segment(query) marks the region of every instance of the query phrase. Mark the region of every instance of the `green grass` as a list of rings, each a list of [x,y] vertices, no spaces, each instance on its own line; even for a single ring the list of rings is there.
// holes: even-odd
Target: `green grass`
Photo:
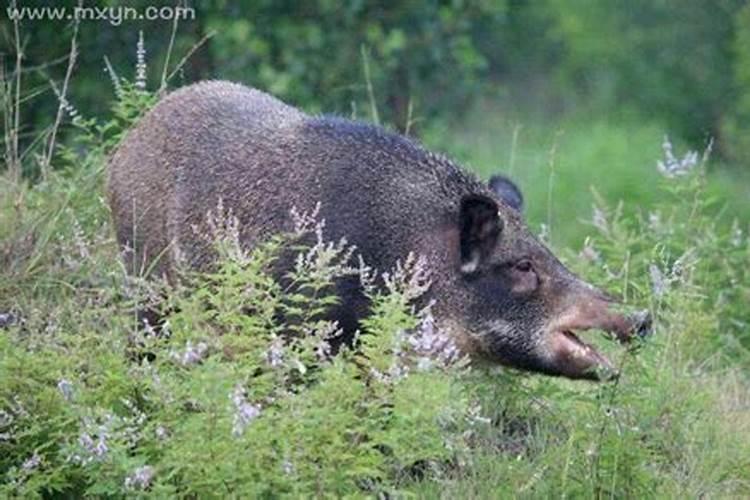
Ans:
[[[512,160],[514,121],[499,114],[474,113],[468,121],[427,128],[426,139],[485,174],[503,170],[519,181],[527,196],[529,221],[536,228],[551,217],[552,239],[568,266],[637,307],[648,307],[655,315],[655,336],[631,351],[598,339],[623,372],[617,383],[575,382],[507,370],[446,366],[402,377],[389,371],[419,354],[404,348],[401,330],[421,330],[403,286],[373,292],[376,306],[366,325],[361,347],[329,361],[316,355],[329,327],[319,313],[330,305],[330,278],[347,269],[321,246],[295,274],[297,289],[284,293],[267,272],[282,238],[246,254],[216,234],[226,255],[217,273],[187,277],[189,286],[165,289],[127,277],[119,260],[102,191],[104,161],[115,140],[149,100],[126,94],[111,122],[81,126],[78,147],[64,150],[48,180],[31,184],[0,177],[0,311],[14,310],[25,321],[0,332],[0,496],[188,496],[364,496],[382,494],[453,498],[733,498],[750,496],[750,330],[750,242],[745,231],[738,240],[730,227],[734,216],[748,224],[747,182],[730,171],[710,164],[683,179],[664,180],[656,171],[664,132],[658,125],[565,119],[561,125],[521,124]],[[178,307],[169,314],[171,337],[144,337],[132,314],[133,306],[155,295]],[[270,364],[268,354],[283,334],[300,334],[283,344],[282,363]],[[598,208],[597,227],[586,224],[594,202]],[[95,446],[103,434],[107,449],[98,455]],[[181,362],[187,352],[198,352],[196,362]],[[586,236],[590,253],[578,255]],[[278,321],[277,310],[286,311],[288,322]],[[403,278],[419,271],[413,261]],[[659,275],[666,284],[662,290],[653,285]]]

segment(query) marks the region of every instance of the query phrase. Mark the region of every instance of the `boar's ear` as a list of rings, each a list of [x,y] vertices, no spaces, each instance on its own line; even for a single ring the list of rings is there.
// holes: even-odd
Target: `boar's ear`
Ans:
[[[520,212],[522,211],[524,202],[522,193],[515,183],[508,178],[502,175],[493,175],[488,182],[490,188],[497,196],[514,209]]]
[[[481,261],[489,255],[494,247],[502,230],[503,223],[498,214],[498,207],[495,201],[488,197],[479,195],[467,195],[461,201],[460,214],[459,218],[460,238],[461,271],[467,274],[475,272],[478,268]]]

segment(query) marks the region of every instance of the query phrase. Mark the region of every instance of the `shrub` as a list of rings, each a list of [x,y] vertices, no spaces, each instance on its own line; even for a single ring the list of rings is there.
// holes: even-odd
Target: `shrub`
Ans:
[[[238,246],[235,221],[219,214],[213,216],[222,259],[213,273],[185,276],[190,285],[171,290],[167,300],[171,310],[159,335],[143,335],[135,324],[113,313],[113,305],[88,305],[86,314],[99,328],[75,328],[75,308],[60,312],[59,324],[38,331],[35,318],[1,333],[2,347],[0,400],[3,404],[0,470],[5,471],[4,494],[27,496],[58,492],[76,495],[115,495],[136,491],[183,496],[241,495],[393,493],[415,468],[452,460],[466,448],[462,433],[468,427],[467,398],[458,384],[464,369],[451,342],[433,330],[429,308],[415,312],[411,304],[427,287],[423,261],[411,258],[384,277],[381,287],[374,271],[347,266],[352,250],[345,245],[324,242],[322,222],[310,227],[311,215],[301,215],[295,234],[277,237],[247,253]],[[354,348],[344,347],[333,357],[329,342],[341,332],[322,314],[336,301],[330,292],[334,277],[364,272],[373,309]],[[281,283],[270,275],[275,260],[289,247],[297,253],[296,265]],[[306,248],[300,241],[312,231],[315,244]],[[131,331],[129,343],[122,329]]]

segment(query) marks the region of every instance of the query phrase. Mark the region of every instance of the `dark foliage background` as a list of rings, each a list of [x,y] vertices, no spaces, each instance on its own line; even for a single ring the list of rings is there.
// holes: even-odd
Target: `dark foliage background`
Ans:
[[[603,2],[548,0],[476,0],[384,2],[314,0],[307,2],[265,0],[233,2],[221,0],[184,2],[195,10],[195,18],[178,22],[172,65],[204,36],[213,33],[170,82],[173,86],[205,78],[225,78],[255,85],[309,110],[369,116],[363,64],[368,60],[375,97],[384,121],[402,130],[434,116],[457,116],[481,95],[508,101],[530,113],[556,114],[581,111],[614,117],[629,116],[657,119],[698,148],[709,135],[717,139],[717,150],[727,159],[744,161],[750,154],[750,141],[744,136],[750,116],[750,6],[742,0],[618,0]],[[112,97],[112,86],[104,70],[104,55],[123,76],[131,78],[138,32],[144,30],[151,80],[158,85],[173,25],[172,20],[146,21],[127,20],[116,26],[104,20],[88,20],[80,23],[80,53],[70,102],[87,114],[97,114],[103,100]],[[47,80],[63,78],[71,25],[63,21],[23,21],[26,80],[39,90],[24,109],[26,127],[42,122],[58,105]],[[6,68],[12,56],[12,26],[4,12],[0,27]],[[85,6],[121,8],[119,2],[86,2]],[[155,3],[138,1],[127,4],[142,9]],[[19,6],[44,6],[46,2],[23,1]]]

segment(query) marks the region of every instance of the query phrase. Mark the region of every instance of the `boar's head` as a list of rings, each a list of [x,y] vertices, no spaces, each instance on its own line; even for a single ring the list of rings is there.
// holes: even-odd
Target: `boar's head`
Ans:
[[[634,336],[648,333],[650,318],[644,311],[627,316],[614,311],[612,298],[573,274],[528,230],[519,211],[495,192],[465,195],[460,201],[457,234],[458,247],[454,263],[457,275],[447,307],[463,326],[460,343],[475,356],[522,369],[575,378],[597,379],[610,378],[616,375],[615,368],[606,357],[578,336],[583,330],[596,329],[608,332],[625,344]]]

